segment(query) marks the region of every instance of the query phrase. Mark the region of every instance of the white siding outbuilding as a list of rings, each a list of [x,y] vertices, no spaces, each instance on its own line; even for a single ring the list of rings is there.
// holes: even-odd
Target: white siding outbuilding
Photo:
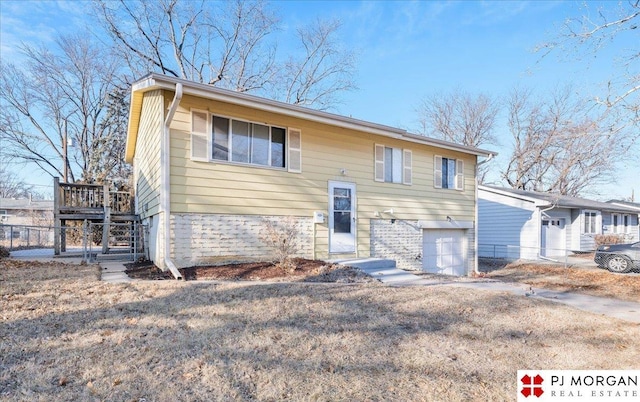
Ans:
[[[595,250],[595,237],[602,234],[614,234],[623,236],[625,242],[638,241],[639,234],[638,211],[626,206],[549,193],[542,193],[480,185],[478,189],[478,257],[515,259],[562,258],[573,252],[583,252]]]

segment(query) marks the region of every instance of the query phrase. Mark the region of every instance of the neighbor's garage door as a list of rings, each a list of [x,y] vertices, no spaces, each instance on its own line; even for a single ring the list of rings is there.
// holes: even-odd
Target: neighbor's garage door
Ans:
[[[462,276],[467,275],[465,252],[465,231],[457,229],[425,229],[423,233],[423,258],[422,267],[424,271],[433,273]]]

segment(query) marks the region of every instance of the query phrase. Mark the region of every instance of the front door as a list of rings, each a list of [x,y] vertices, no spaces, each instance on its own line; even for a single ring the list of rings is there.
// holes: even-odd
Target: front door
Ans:
[[[356,200],[355,196],[356,191],[355,184],[351,183],[337,182],[329,182],[329,253],[355,253],[356,231],[355,216]]]

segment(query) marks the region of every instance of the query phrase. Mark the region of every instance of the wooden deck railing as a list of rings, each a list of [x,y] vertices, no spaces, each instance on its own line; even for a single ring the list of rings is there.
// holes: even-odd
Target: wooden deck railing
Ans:
[[[132,194],[128,192],[118,191],[109,191],[109,197],[110,205],[112,213],[133,213],[135,208],[133,202],[134,200]]]
[[[110,191],[108,186],[83,184],[63,183],[58,182],[57,185],[59,208],[60,211],[104,211],[106,203],[110,208],[110,212],[113,214],[125,213],[130,214],[134,213],[133,196],[129,192],[117,191]]]

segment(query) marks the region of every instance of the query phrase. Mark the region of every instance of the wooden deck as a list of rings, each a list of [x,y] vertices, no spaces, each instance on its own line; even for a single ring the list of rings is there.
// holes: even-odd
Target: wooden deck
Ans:
[[[67,221],[77,221],[100,222],[108,226],[111,223],[124,223],[137,221],[138,217],[135,213],[134,197],[132,193],[120,191],[112,191],[109,185],[101,185],[66,183],[61,183],[58,178],[54,178],[54,215],[56,231],[54,238],[54,251],[57,256],[66,249],[64,230],[59,229],[65,226]],[[104,233],[107,237],[108,230]]]
[[[105,213],[106,208],[110,210],[111,214],[122,214],[129,215],[134,214],[134,198],[132,194],[128,192],[116,191],[111,191],[108,185],[95,185],[64,183],[57,183],[57,196],[53,200],[58,202],[53,207],[62,214],[88,214],[92,215]]]

